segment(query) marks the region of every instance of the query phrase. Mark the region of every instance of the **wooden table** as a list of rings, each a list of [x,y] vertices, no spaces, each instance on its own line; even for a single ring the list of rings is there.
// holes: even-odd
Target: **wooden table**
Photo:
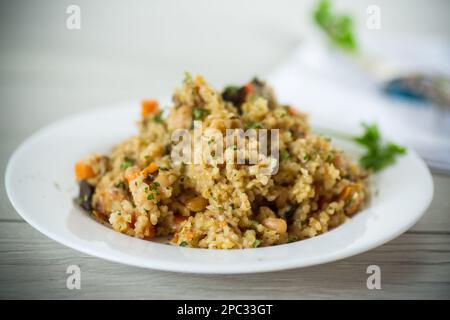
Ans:
[[[7,160],[17,145],[31,133],[57,119],[95,106],[126,99],[166,95],[181,79],[184,69],[202,73],[217,86],[230,82],[242,82],[257,73],[265,75],[298,44],[297,30],[308,30],[310,23],[301,21],[297,13],[310,8],[299,1],[264,2],[266,6],[252,7],[259,19],[250,21],[245,10],[238,12],[228,1],[215,7],[191,3],[186,6],[186,15],[177,16],[169,1],[141,2],[132,7],[118,1],[108,1],[108,5],[96,6],[90,1],[79,1],[84,17],[82,31],[72,32],[65,30],[65,7],[58,2],[41,1],[1,9],[2,45],[0,49],[0,181],[0,298],[124,298],[129,299],[264,298],[284,299],[307,298],[450,298],[450,176],[434,173],[435,195],[431,206],[419,223],[402,236],[372,251],[334,263],[301,269],[272,273],[224,276],[179,274],[135,268],[109,262],[74,251],[45,237],[22,220],[7,200],[3,180]],[[426,26],[426,32],[448,34],[448,2],[437,2],[438,6],[430,6],[426,3],[410,7],[408,2],[379,1],[387,17],[392,16],[391,9],[400,12],[408,5],[408,15],[396,25],[390,20],[380,32],[404,31],[412,32]],[[81,290],[67,290],[66,285],[66,270],[69,265],[79,265],[82,273]],[[378,265],[381,269],[381,290],[369,290],[366,286],[368,265]],[[208,37],[200,23],[208,24],[208,32],[219,37]],[[169,12],[171,19],[167,24],[159,12]],[[366,3],[354,8],[365,14]],[[434,12],[424,17],[421,6]],[[189,26],[193,28],[198,37],[191,38]],[[149,6],[149,18],[141,19]],[[232,48],[222,46],[231,42],[237,45]],[[239,56],[235,56],[235,47],[240,48]],[[196,21],[197,25],[189,25],[190,21]],[[214,15],[204,14],[209,9]],[[270,6],[277,10],[275,16]],[[224,24],[228,32],[222,32]],[[366,34],[375,34],[361,29]]]

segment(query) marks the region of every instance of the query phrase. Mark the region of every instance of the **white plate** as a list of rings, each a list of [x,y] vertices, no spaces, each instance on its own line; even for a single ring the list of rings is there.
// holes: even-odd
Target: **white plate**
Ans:
[[[92,152],[106,152],[115,144],[137,132],[135,122],[139,116],[138,103],[132,102],[103,108],[67,118],[41,130],[24,142],[14,153],[8,163],[5,178],[7,194],[18,213],[32,226],[49,237],[69,247],[97,257],[134,266],[171,271],[197,273],[244,273],[270,271],[309,266],[339,260],[372,249],[400,235],[417,222],[429,205],[433,194],[432,178],[426,166],[413,150],[409,150],[406,156],[400,157],[395,165],[374,176],[371,181],[372,198],[367,208],[356,215],[352,220],[325,234],[311,239],[273,247],[239,250],[210,250],[179,247],[142,240],[120,234],[97,222],[73,204],[78,191],[73,172],[74,162]],[[333,141],[352,155],[358,150],[353,143]]]

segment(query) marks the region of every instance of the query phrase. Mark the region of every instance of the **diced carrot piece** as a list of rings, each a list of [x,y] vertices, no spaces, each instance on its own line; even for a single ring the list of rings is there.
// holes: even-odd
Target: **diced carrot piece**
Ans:
[[[245,85],[244,88],[244,89],[247,94],[252,93],[254,88],[253,89],[253,84],[251,83],[249,83]]]
[[[76,163],[75,168],[75,173],[77,181],[85,180],[91,178],[95,176],[95,174],[91,166],[82,161],[80,161]]]
[[[143,171],[144,174],[149,174],[153,173],[158,170],[158,167],[156,163],[153,162],[149,164]]]
[[[157,101],[155,100],[143,100],[141,103],[141,115],[144,117],[157,112],[158,110],[159,112],[159,105]]]

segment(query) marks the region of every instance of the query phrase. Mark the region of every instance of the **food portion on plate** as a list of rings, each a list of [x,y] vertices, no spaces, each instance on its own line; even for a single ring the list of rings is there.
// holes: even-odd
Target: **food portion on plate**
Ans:
[[[317,236],[337,227],[363,208],[369,196],[366,181],[369,173],[333,146],[328,138],[311,133],[306,115],[289,106],[278,103],[270,87],[256,78],[242,87],[230,86],[219,92],[210,87],[202,77],[187,74],[182,86],[173,93],[173,105],[167,110],[161,110],[156,100],[142,101],[139,134],[118,144],[107,155],[93,154],[76,163],[75,172],[80,188],[79,204],[96,218],[110,225],[116,231],[132,236],[149,240],[161,236],[169,236],[173,245],[215,249],[252,248],[276,245]],[[174,141],[172,135],[177,129],[184,129],[193,136],[195,120],[201,122],[202,130],[213,128],[223,133],[228,129],[279,130],[279,156],[261,154],[259,163],[210,162],[186,163],[173,160]],[[204,145],[223,145],[225,154],[241,153],[241,147],[210,138]],[[275,174],[263,169],[274,162],[278,168]]]

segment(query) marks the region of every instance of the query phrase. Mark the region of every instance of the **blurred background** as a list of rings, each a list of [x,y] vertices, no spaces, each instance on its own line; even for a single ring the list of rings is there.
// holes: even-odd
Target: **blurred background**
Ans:
[[[97,106],[124,100],[169,96],[174,86],[180,83],[184,71],[203,74],[210,83],[218,87],[232,83],[242,83],[257,75],[273,83],[283,101],[297,103],[298,107],[312,113],[320,111],[327,125],[349,118],[353,124],[364,120],[382,122],[383,118],[391,117],[384,108],[389,104],[365,93],[366,88],[351,86],[337,91],[349,93],[342,96],[332,94],[332,87],[337,88],[342,79],[353,79],[349,84],[360,84],[360,76],[348,75],[346,70],[354,68],[353,63],[345,60],[346,53],[336,55],[324,35],[314,22],[312,11],[319,1],[295,1],[241,0],[217,1],[197,0],[183,1],[165,0],[124,2],[116,0],[72,1],[51,0],[31,1],[0,1],[0,133],[2,137],[1,164],[3,173],[7,158],[20,141],[39,128],[55,120],[76,112]],[[403,48],[402,41],[409,38],[409,45],[418,50],[419,60],[431,56],[427,61],[436,60],[435,69],[448,70],[450,29],[450,1],[396,0],[332,1],[334,11],[350,15],[359,46],[383,53],[386,41]],[[73,30],[67,28],[67,7],[74,4],[80,8],[81,28]],[[449,137],[440,132],[422,141],[422,147],[437,142],[437,149],[448,151]],[[398,135],[392,128],[401,127],[403,136],[398,139],[412,145],[406,138],[411,135],[410,128],[397,121],[380,125],[391,135]],[[370,29],[367,25],[368,15],[367,8],[375,4],[380,10],[380,28]],[[424,108],[405,108],[420,118],[431,118],[422,130],[435,126],[435,121]],[[343,106],[358,106],[359,112],[345,111],[346,116],[342,118]],[[432,52],[421,53],[421,49],[430,47]],[[308,68],[315,63],[320,67],[316,70]],[[371,113],[379,106],[383,113]],[[322,83],[326,83],[330,91],[321,88]],[[403,119],[405,114],[402,110],[397,117]],[[344,65],[337,72],[332,67]],[[354,98],[356,91],[364,94]],[[408,56],[411,50],[399,54]],[[334,83],[329,81],[338,73]],[[309,73],[303,72],[306,63]]]

